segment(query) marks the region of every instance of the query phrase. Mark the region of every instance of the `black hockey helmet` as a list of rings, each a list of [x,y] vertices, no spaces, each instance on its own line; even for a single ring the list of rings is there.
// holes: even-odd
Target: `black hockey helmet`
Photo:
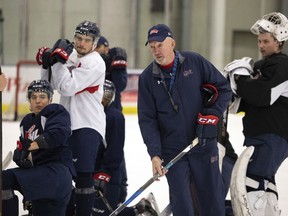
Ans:
[[[97,41],[100,36],[100,30],[96,23],[90,21],[84,20],[86,21],[83,21],[77,26],[75,30],[75,34],[74,37],[77,34],[79,34],[93,37],[94,42],[97,37]]]
[[[109,106],[114,100],[115,96],[115,87],[112,81],[106,79],[104,85],[104,89],[103,100],[106,100],[108,103]]]
[[[46,80],[33,80],[28,87],[27,94],[27,98],[30,99],[33,92],[43,92],[47,94],[49,100],[52,99],[53,93],[53,89],[50,83]]]

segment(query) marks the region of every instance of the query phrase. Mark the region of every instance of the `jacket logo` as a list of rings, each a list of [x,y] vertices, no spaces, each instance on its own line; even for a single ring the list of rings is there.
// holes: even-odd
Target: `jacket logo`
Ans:
[[[189,75],[193,74],[192,69],[188,69],[190,70],[185,70],[183,73],[184,77],[188,77]]]

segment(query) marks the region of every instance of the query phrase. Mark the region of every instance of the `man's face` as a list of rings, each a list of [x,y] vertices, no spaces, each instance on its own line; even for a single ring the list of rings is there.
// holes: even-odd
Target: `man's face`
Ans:
[[[149,46],[153,57],[158,64],[163,65],[167,65],[171,63],[174,59],[174,53],[175,43],[174,39],[168,37],[162,42],[153,41],[149,42]]]
[[[74,38],[75,40],[75,48],[78,54],[78,55],[83,56],[91,52],[92,51],[94,42],[92,37],[90,36],[83,35],[79,34],[76,34]]]
[[[258,44],[259,50],[264,58],[269,56],[275,53],[279,53],[280,52],[279,43],[272,35],[271,33],[260,33],[258,36]]]
[[[29,99],[30,105],[30,109],[33,113],[37,114],[45,107],[51,102],[49,98],[48,97],[47,93],[43,92],[33,92],[30,97]]]

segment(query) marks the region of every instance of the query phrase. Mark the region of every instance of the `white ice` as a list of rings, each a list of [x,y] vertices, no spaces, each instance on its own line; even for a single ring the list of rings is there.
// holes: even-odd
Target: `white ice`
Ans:
[[[126,129],[125,152],[126,162],[128,177],[128,195],[127,199],[147,181],[152,175],[152,168],[149,156],[148,155],[145,144],[143,142],[138,125],[137,119],[137,115],[125,115],[126,121]],[[282,216],[288,216],[288,205],[287,207],[288,199],[287,187],[288,179],[288,163],[286,159],[277,172],[276,179],[278,185],[279,199],[279,204],[282,211]],[[149,192],[153,192],[158,202],[160,209],[163,209],[168,203],[168,189],[165,177],[161,177],[160,181],[156,181],[143,192],[132,202],[128,205],[132,205],[136,203],[143,197],[147,196]],[[3,140],[3,157],[11,150],[13,150],[16,146],[16,141],[19,135],[19,122],[2,122]],[[243,151],[242,143],[243,143],[241,115],[234,115],[230,114],[228,122],[228,130],[230,134],[230,138],[236,152],[239,154]],[[22,204],[21,202],[22,198],[19,194],[19,206],[21,215],[25,213],[22,209]],[[14,162],[12,162],[8,168],[15,167]]]

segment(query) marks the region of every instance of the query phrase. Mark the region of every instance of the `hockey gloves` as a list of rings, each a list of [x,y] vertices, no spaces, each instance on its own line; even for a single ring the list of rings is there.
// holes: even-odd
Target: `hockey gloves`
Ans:
[[[213,114],[213,111],[208,109],[205,109],[205,115],[198,113],[198,118],[197,120],[198,124],[196,130],[196,136],[198,137],[200,145],[205,145],[208,140],[210,139],[217,138],[217,133],[218,129],[217,124],[219,120],[216,114]]]
[[[66,39],[58,39],[54,45],[52,49],[51,58],[52,65],[56,63],[57,62],[59,62],[63,64],[68,60],[68,58],[72,52],[74,47],[72,43],[70,43],[70,41]]]
[[[216,87],[210,84],[205,84],[201,86],[201,90],[203,101],[204,107],[208,107],[212,106],[217,99],[218,97],[218,91]]]
[[[50,58],[51,52],[52,50],[46,47],[41,47],[38,51],[36,55],[36,60],[39,65],[42,65],[43,69],[48,69],[49,65],[50,67],[52,63],[51,64]]]
[[[114,47],[109,50],[109,55],[112,61],[111,60],[111,65],[112,69],[116,70],[118,69],[122,70],[127,68],[127,54],[125,49],[118,47]]]
[[[111,178],[111,176],[110,175],[104,172],[98,172],[100,173],[95,173],[93,177],[94,179],[94,187],[96,191],[96,196],[100,196],[99,192],[97,191],[101,191],[103,195],[104,193],[105,195],[106,190],[106,186],[109,182]]]
[[[17,147],[14,151],[13,157],[13,161],[21,168],[31,168],[33,165],[32,161],[28,158],[30,153],[30,151],[28,150],[31,145],[31,144],[33,141],[29,139],[21,137],[19,141],[17,141]]]
[[[46,69],[51,66],[57,62],[59,62],[63,64],[68,60],[68,58],[72,52],[74,47],[72,43],[70,43],[70,41],[66,39],[58,39],[54,45],[52,49],[50,49],[46,47],[41,47],[38,51],[36,55],[36,60],[39,65],[42,65],[43,68]]]
[[[239,78],[239,77],[243,76],[253,78],[254,74],[253,67],[254,67],[254,63],[252,58],[248,57],[244,57],[240,59],[237,59],[227,64],[224,68],[224,74],[228,74],[232,91],[236,96],[237,94],[237,82]]]

